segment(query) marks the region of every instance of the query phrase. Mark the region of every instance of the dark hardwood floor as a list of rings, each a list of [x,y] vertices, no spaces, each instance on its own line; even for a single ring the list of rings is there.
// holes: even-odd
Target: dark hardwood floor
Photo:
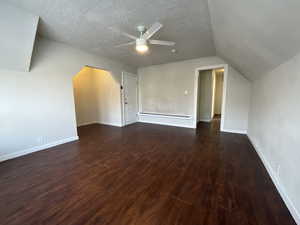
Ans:
[[[219,132],[219,120],[214,120],[212,124],[201,123],[196,132],[190,129],[144,124],[136,124],[123,128],[95,125],[86,126],[79,129],[80,141],[70,143],[5,162],[0,164],[0,224],[11,225],[126,225],[262,225],[296,225],[275,188],[265,169],[246,136]]]

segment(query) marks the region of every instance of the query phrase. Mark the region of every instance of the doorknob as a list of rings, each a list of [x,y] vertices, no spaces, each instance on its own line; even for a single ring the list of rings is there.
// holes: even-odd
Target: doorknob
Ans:
[[[128,104],[128,102],[125,102],[125,104]]]

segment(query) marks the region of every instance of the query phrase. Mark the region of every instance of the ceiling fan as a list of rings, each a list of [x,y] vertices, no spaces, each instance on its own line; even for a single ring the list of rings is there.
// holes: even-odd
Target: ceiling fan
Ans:
[[[121,34],[129,38],[134,40],[134,41],[127,43],[121,44],[114,47],[120,47],[132,45],[136,45],[136,50],[140,53],[144,53],[148,51],[149,49],[148,44],[157,45],[170,46],[174,46],[175,42],[159,40],[150,39],[154,34],[160,30],[163,26],[160,22],[156,22],[148,29],[146,29],[146,27],[142,25],[137,27],[138,32],[140,32],[140,33],[139,37],[132,35],[114,28],[111,28],[112,30]]]

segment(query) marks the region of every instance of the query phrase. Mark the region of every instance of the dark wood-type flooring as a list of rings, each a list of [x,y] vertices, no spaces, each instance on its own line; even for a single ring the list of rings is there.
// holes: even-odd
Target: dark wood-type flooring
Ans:
[[[9,225],[164,225],[295,225],[293,220],[259,158],[246,136],[219,132],[219,121],[215,120],[212,124],[200,123],[198,130],[146,124],[136,124],[123,128],[95,125],[86,126],[79,129],[80,141],[73,142],[15,159],[0,163],[0,224]]]

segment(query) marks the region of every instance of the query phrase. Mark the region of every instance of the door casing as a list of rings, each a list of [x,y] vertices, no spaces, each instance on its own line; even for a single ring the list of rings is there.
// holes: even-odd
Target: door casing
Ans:
[[[127,76],[131,76],[135,77],[137,82],[136,85],[136,118],[136,122],[138,122],[138,111],[139,107],[138,94],[138,76],[134,74],[126,72],[122,72],[121,90],[121,101],[122,111],[121,109],[122,115],[122,126],[125,126],[130,124],[126,124],[125,105],[125,91],[124,93],[125,87],[125,77]]]

